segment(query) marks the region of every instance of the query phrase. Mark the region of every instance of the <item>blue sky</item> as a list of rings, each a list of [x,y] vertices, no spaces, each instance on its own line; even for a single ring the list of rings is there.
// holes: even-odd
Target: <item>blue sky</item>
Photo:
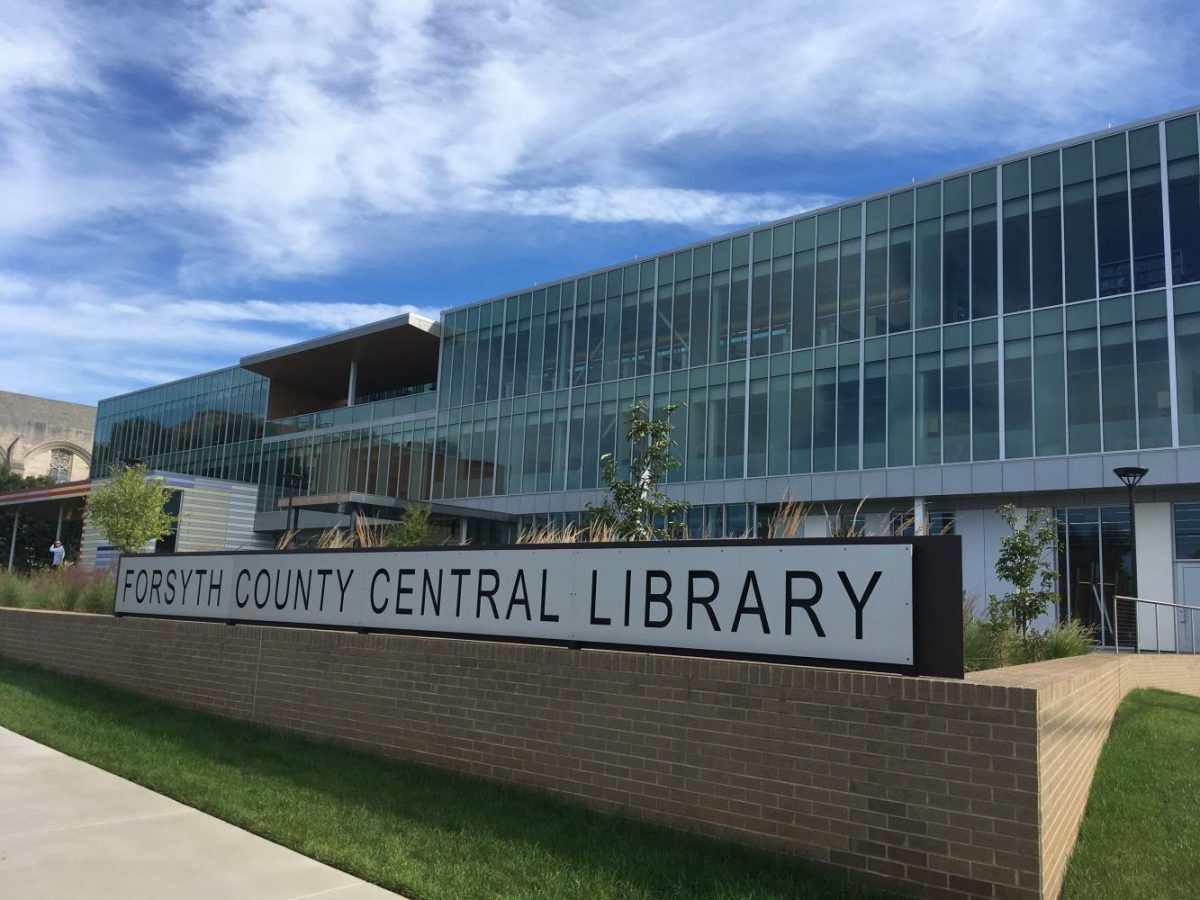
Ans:
[[[1012,152],[1200,102],[1200,8],[1184,2],[800,2],[549,2],[322,0],[163,3],[0,0],[0,389],[85,402],[235,362],[241,356],[414,308],[425,313],[590,269]]]

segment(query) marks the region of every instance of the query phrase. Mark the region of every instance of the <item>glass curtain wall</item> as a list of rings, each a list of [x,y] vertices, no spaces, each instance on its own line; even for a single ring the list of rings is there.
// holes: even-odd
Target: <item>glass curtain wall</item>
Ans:
[[[1199,312],[1188,285],[1200,281],[1200,142],[1194,115],[1024,157],[859,203],[451,312],[446,317],[446,344],[435,441],[459,473],[434,480],[435,498],[595,488],[606,452],[628,465],[628,450],[619,439],[630,403],[639,400],[660,414],[672,402],[681,468],[672,478],[691,481],[1048,456],[1170,446],[1177,426],[1181,443],[1200,443]]]

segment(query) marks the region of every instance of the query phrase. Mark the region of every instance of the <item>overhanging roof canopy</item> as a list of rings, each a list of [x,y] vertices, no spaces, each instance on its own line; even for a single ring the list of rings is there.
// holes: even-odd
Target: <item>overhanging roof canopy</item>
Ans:
[[[440,328],[439,323],[412,313],[406,313],[399,316],[270,351],[243,357],[239,363],[242,367],[276,381],[322,394],[344,394],[351,362],[357,362],[357,394],[366,395],[392,390],[397,387],[436,381]]]

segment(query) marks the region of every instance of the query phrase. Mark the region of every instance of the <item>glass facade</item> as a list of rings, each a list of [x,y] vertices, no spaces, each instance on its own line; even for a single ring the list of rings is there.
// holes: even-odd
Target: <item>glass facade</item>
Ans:
[[[755,231],[447,313],[437,430],[439,457],[469,459],[472,476],[460,477],[461,464],[433,480],[434,499],[594,488],[603,454],[628,455],[620,435],[624,411],[638,398],[660,411],[672,403],[682,465],[674,480],[694,481],[1037,457],[1173,446],[1200,442],[1200,199],[1195,114],[1039,153]]]
[[[97,474],[125,455],[144,457],[160,468],[260,482],[261,509],[274,509],[290,472],[301,473],[307,494],[342,492],[442,501],[596,489],[604,454],[628,462],[622,423],[631,404],[641,399],[659,416],[671,403],[680,464],[671,481],[700,482],[1200,445],[1200,177],[1197,117],[1192,114],[1071,143],[687,248],[449,311],[443,315],[436,390],[266,422],[267,380],[236,368],[102,402],[97,419]],[[735,502],[700,511],[693,532],[726,534],[754,526]]]
[[[92,477],[106,477],[115,465],[132,458],[143,460],[153,469],[238,481],[257,482],[260,475],[261,442],[264,434],[269,382],[264,378],[236,366],[191,378],[101,401],[98,406],[92,467]]]

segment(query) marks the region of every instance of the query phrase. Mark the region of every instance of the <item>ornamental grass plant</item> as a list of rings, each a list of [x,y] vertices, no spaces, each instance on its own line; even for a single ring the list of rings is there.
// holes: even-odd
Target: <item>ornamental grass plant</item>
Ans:
[[[22,608],[108,614],[113,611],[115,587],[111,574],[105,571],[85,571],[76,566],[69,566],[59,569],[37,569],[29,573],[5,572],[0,570],[0,606]]]

